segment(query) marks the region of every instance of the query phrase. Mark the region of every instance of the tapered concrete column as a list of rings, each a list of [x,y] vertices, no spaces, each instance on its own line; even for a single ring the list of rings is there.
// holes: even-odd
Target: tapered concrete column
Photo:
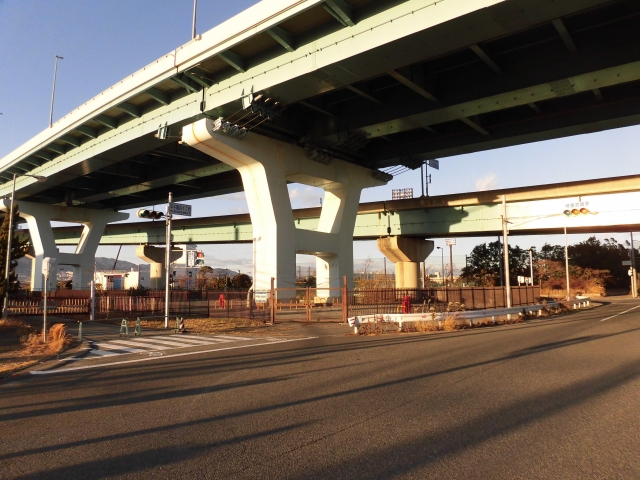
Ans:
[[[108,223],[127,219],[130,214],[104,210],[95,210],[83,208],[41,204],[29,202],[18,201],[20,216],[26,220],[29,230],[33,250],[30,255],[32,259],[32,267],[31,290],[41,290],[44,286],[42,271],[42,260],[46,257],[55,257],[57,265],[69,265],[73,267],[73,289],[88,289],[93,276],[96,251],[105,228]],[[74,253],[60,253],[56,245],[50,221],[81,223],[83,231]],[[3,210],[7,212],[9,205],[9,200],[4,199]],[[50,279],[50,288],[55,288],[55,277]]]
[[[141,259],[149,263],[150,265],[150,288],[156,290],[165,288],[166,282],[165,266],[166,252],[165,248],[161,248],[149,245],[139,245],[136,249],[136,255]],[[170,256],[171,262],[175,262],[182,257],[184,253],[184,249],[172,249]]]
[[[319,287],[341,287],[341,276],[346,275],[352,286],[353,266],[353,233],[361,189],[385,184],[391,177],[385,174],[336,159],[321,163],[310,160],[303,148],[250,133],[240,140],[222,134],[210,119],[204,119],[183,128],[183,142],[237,169],[241,175],[253,227],[255,282],[255,291],[269,290],[271,277],[276,278],[276,288],[293,288],[295,284],[296,252],[318,256],[317,283]],[[317,232],[295,228],[287,186],[288,182],[300,183],[325,189],[325,199]],[[295,292],[279,291],[279,299],[293,297]],[[336,291],[330,295],[338,296],[340,292]]]
[[[395,263],[395,270],[396,288],[420,288],[420,262],[424,261],[434,249],[434,241],[417,238],[398,236],[392,237],[378,238],[377,243],[378,249],[391,261]]]

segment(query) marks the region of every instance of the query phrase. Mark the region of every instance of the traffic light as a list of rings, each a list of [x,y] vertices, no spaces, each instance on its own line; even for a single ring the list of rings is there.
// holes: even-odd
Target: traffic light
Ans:
[[[156,220],[161,218],[165,215],[162,212],[145,209],[139,209],[136,214],[139,218]]]
[[[594,214],[597,212],[592,212],[586,208],[584,207],[580,207],[582,208],[577,208],[567,209],[563,211],[564,215],[568,217],[573,216],[592,214]]]
[[[198,266],[203,266],[204,264],[204,253],[201,251],[197,251],[196,254],[196,258],[195,265]]]

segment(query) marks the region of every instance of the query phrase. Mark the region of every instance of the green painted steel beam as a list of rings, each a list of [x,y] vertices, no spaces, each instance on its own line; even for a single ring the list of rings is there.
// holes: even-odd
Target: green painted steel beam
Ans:
[[[197,84],[194,85],[190,78],[179,74],[170,78],[170,80],[185,89],[190,93],[195,93],[203,89]]]
[[[60,140],[71,145],[75,147],[78,147],[82,145],[82,144],[79,138],[71,136],[72,135],[64,135],[60,137]]]
[[[325,0],[325,5],[329,7],[336,14],[340,21],[347,26],[355,26],[355,23],[353,19],[352,12],[350,7],[347,3],[342,0]]]
[[[37,151],[33,153],[33,156],[41,158],[47,161],[49,161],[53,159],[53,157],[50,153],[40,150],[42,151]]]
[[[126,102],[120,104],[119,103],[118,108],[119,108],[130,115],[135,118],[139,118],[142,116],[142,112],[140,108],[140,107],[137,106]]]
[[[219,57],[239,72],[242,73],[246,72],[245,60],[240,56],[231,51],[227,50],[229,51],[222,52],[218,54]]]
[[[163,105],[168,105],[172,102],[168,94],[159,90],[156,88],[150,88],[146,90],[146,93],[150,96],[155,100]]]
[[[116,129],[118,126],[116,119],[109,117],[105,115],[101,114],[93,118],[93,120],[105,126],[110,129]]]
[[[83,125],[75,126],[74,130],[85,135],[86,136],[93,139],[98,138],[99,134],[96,130],[93,129]]]
[[[267,33],[282,46],[286,50],[292,53],[295,49],[293,36],[287,31],[280,27],[277,26],[267,30]]]
[[[204,70],[197,67],[194,67],[184,72],[191,80],[196,82],[202,86],[202,87],[207,88],[211,87],[215,82],[211,77],[210,73]]]
[[[66,149],[61,145],[54,143],[48,144],[45,148],[57,153],[61,154],[65,154],[66,153]]]

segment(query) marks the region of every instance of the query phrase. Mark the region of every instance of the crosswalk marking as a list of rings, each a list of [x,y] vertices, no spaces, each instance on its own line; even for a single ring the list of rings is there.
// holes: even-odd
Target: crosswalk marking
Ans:
[[[213,345],[252,340],[259,340],[256,338],[225,335],[191,337],[186,337],[182,335],[159,335],[149,337],[121,338],[106,340],[103,342],[92,342],[89,354],[93,358],[136,353],[149,353],[166,350],[209,346]]]

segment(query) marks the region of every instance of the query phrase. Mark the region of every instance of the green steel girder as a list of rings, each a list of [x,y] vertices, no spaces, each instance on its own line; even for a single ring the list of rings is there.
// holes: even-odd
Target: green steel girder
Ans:
[[[45,148],[57,153],[63,155],[66,153],[66,149],[61,145],[54,143],[48,144]]]
[[[146,93],[150,96],[155,100],[165,106],[170,104],[171,100],[170,96],[166,93],[153,87],[146,90]]]
[[[74,147],[78,147],[82,145],[82,144],[79,138],[71,136],[72,135],[64,135],[60,137],[60,140],[73,146]]]
[[[289,52],[294,52],[295,48],[293,36],[288,32],[282,28],[277,26],[267,30],[267,33],[275,40],[284,48]]]
[[[190,93],[195,93],[203,89],[200,84],[192,81],[191,78],[182,74],[178,74],[178,75],[171,77],[171,81],[182,87]]]
[[[94,139],[98,138],[99,134],[96,130],[93,129],[83,125],[78,126],[74,127],[74,130],[79,132],[89,137],[90,138]]]
[[[241,57],[233,52],[228,50],[224,52],[219,53],[218,56],[227,63],[241,73],[246,73],[246,67],[245,60]]]
[[[196,82],[204,88],[209,88],[215,83],[213,79],[210,78],[211,74],[208,72],[197,67],[194,67],[184,72],[185,75],[189,77],[192,81]]]
[[[120,104],[119,103],[118,108],[119,108],[130,115],[135,118],[139,118],[142,116],[142,112],[140,108],[140,107],[137,106],[126,102]]]
[[[93,118],[93,120],[110,129],[116,129],[118,126],[117,120],[111,117],[109,117],[103,114],[101,114]]]

